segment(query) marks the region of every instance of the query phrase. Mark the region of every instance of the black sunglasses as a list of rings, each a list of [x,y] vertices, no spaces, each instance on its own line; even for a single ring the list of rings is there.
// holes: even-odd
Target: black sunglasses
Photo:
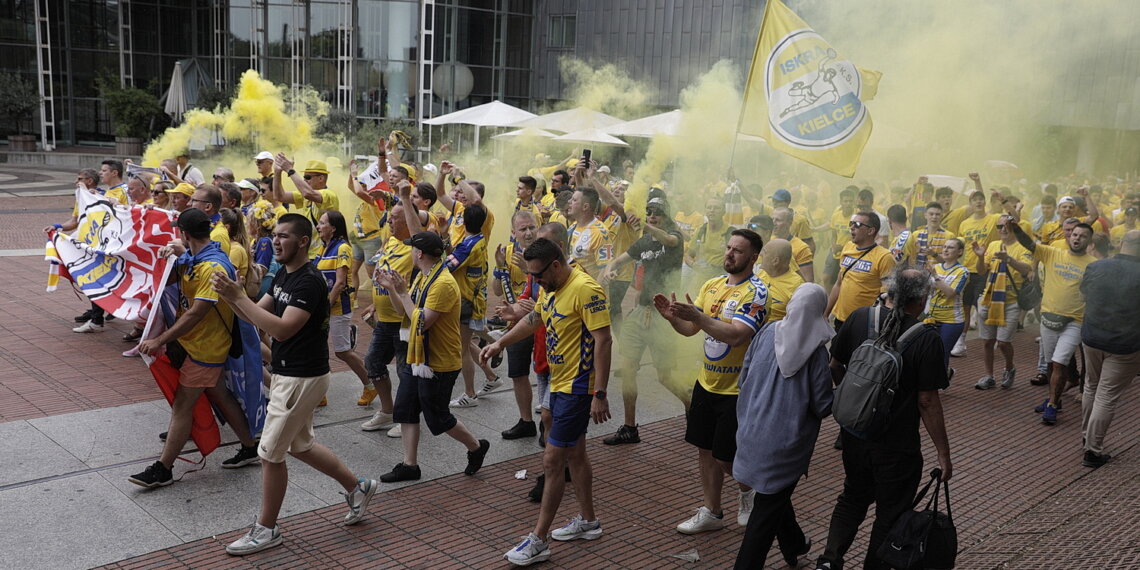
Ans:
[[[852,220],[852,221],[849,222],[849,228],[854,228],[871,227],[870,225],[862,222]]]
[[[304,176],[303,174],[303,179],[307,181],[307,180],[311,180],[313,177],[313,175],[305,174]]]
[[[548,270],[555,260],[553,259],[545,265],[543,269],[537,272],[526,272],[531,276],[535,278],[539,278]]]

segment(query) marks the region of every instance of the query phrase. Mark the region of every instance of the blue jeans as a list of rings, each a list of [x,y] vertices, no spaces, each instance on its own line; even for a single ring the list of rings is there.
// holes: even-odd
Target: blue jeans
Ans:
[[[948,368],[949,364],[950,354],[958,339],[963,333],[965,327],[965,323],[935,323],[941,337],[944,347],[944,366]]]

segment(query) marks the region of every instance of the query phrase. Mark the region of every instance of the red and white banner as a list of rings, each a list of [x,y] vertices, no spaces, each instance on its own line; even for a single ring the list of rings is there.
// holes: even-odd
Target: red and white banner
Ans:
[[[55,229],[48,233],[46,260],[53,263],[52,272],[67,278],[90,299],[115,317],[131,321],[145,317],[153,301],[160,293],[174,261],[158,255],[158,249],[177,238],[173,223],[174,213],[166,210],[118,205],[103,196],[77,189],[78,225],[71,236]],[[48,290],[54,289],[53,279],[50,274]]]

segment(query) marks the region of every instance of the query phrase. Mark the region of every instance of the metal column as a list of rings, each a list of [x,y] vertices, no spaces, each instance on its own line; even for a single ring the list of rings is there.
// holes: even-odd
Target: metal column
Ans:
[[[418,60],[418,89],[416,105],[416,126],[419,131],[423,131],[423,121],[432,118],[434,45],[435,0],[421,0],[421,6]],[[432,149],[432,129],[428,127],[428,149]]]
[[[228,13],[228,6],[226,2],[216,1],[212,3],[212,21],[214,30],[212,36],[212,51],[214,87],[220,90],[232,84],[232,79],[229,75],[229,70],[225,58],[229,38]]]
[[[306,42],[308,31],[308,3],[304,0],[294,0],[291,9],[293,32],[291,40],[290,81],[290,87],[291,95],[295,98],[306,83],[305,62],[307,53]]]
[[[354,0],[338,0],[337,57],[337,79],[338,83],[335,104],[337,109],[345,111],[353,112],[355,105],[353,74],[353,57],[355,53],[355,33],[356,19],[354,15]]]
[[[36,24],[37,62],[37,76],[40,99],[40,131],[43,151],[50,151],[55,148],[57,141],[56,136],[54,87],[52,81],[52,60],[50,16],[50,0],[36,0],[34,4],[34,15]]]
[[[129,0],[121,0],[118,4],[120,76],[120,88],[133,87],[133,41],[131,27],[131,13]]]

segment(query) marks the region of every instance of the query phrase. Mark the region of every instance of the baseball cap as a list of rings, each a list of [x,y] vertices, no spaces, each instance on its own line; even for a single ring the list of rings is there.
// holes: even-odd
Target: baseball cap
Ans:
[[[315,160],[311,160],[307,162],[303,172],[322,174],[328,175],[329,173],[327,165],[324,161]]]
[[[178,228],[189,235],[198,235],[209,234],[212,228],[209,218],[204,211],[196,208],[189,208],[180,214],[177,221]]]
[[[183,182],[177,185],[173,188],[165,190],[166,193],[176,193],[183,194],[187,196],[192,196],[195,190],[195,188],[191,184]]]
[[[1133,207],[1129,207],[1125,209],[1125,214],[1128,215],[1134,215],[1140,212],[1137,208]]]
[[[247,179],[240,179],[236,184],[238,187],[256,192],[260,190],[258,186],[249,180]]]
[[[1072,196],[1062,196],[1057,202],[1058,206],[1066,202],[1071,204],[1076,205],[1076,202]]]
[[[774,201],[791,202],[792,197],[789,191],[785,189],[777,189],[773,194],[771,198]]]
[[[416,234],[402,243],[421,250],[426,254],[433,257],[441,257],[444,251],[444,244],[442,239],[437,233],[429,231],[423,231]]]
[[[667,202],[664,199],[655,197],[649,200],[646,207],[647,212],[656,210],[665,215],[667,215],[669,210]]]
[[[254,157],[254,160],[266,160],[264,159],[273,160],[275,156],[269,151],[262,151]]]
[[[607,166],[602,166],[596,170],[600,173],[605,173],[609,174],[611,171],[609,167]]]

